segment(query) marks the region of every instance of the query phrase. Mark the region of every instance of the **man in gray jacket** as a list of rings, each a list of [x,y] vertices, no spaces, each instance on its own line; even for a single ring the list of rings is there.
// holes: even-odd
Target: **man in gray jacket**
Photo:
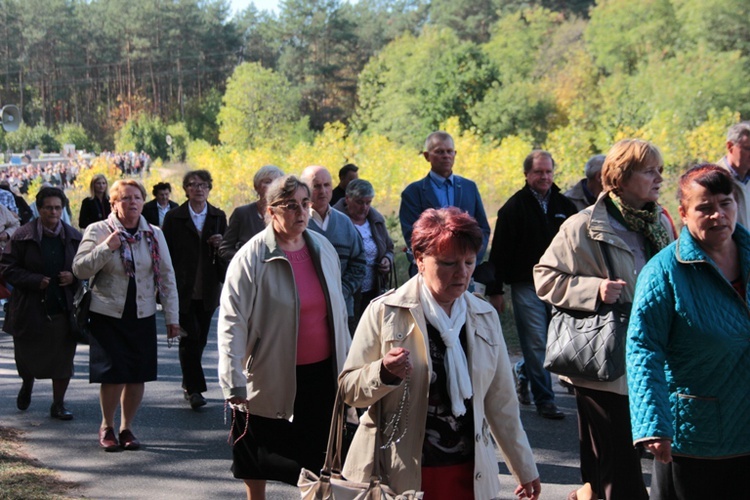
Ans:
[[[350,333],[353,335],[356,324],[354,316],[354,295],[360,288],[364,279],[366,262],[364,251],[364,245],[361,237],[348,216],[334,209],[330,205],[332,194],[332,178],[328,170],[320,166],[309,166],[302,172],[300,179],[310,187],[312,194],[312,203],[308,225],[308,229],[312,230],[324,235],[334,247],[339,256],[341,267],[341,274],[342,290],[346,303]]]
[[[727,154],[716,163],[730,172],[734,181],[738,207],[737,222],[748,228],[750,221],[750,175],[750,122],[746,121],[735,124],[729,128],[726,141]]]

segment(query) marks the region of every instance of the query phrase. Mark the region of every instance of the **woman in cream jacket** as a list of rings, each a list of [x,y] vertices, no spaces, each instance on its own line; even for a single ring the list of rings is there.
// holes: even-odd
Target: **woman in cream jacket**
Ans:
[[[497,315],[491,305],[466,292],[482,241],[481,230],[473,218],[454,207],[440,210],[430,209],[424,212],[414,227],[412,242],[419,274],[398,289],[375,300],[366,310],[358,327],[340,380],[344,387],[346,402],[356,407],[369,407],[361,422],[348,454],[343,473],[349,480],[368,481],[373,468],[376,432],[381,432],[380,443],[391,444],[382,452],[383,481],[396,491],[423,490],[427,499],[472,498],[487,500],[498,497],[500,489],[493,435],[517,483],[516,494],[521,498],[537,498],[541,487],[530,446],[521,424],[510,364]],[[380,406],[381,420],[375,421]]]

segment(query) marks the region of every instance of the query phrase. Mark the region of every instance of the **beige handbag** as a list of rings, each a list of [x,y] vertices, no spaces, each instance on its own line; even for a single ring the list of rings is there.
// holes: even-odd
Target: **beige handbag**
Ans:
[[[368,483],[353,482],[346,479],[341,475],[341,468],[342,435],[345,422],[345,408],[342,385],[339,385],[331,425],[326,456],[323,468],[318,476],[313,472],[303,468],[300,473],[298,484],[302,500],[415,500],[424,498],[422,492],[412,490],[398,494],[389,487],[381,482],[379,452],[380,454],[380,430],[375,431],[375,457],[372,476]],[[378,407],[376,421],[380,421],[380,404],[376,403]]]

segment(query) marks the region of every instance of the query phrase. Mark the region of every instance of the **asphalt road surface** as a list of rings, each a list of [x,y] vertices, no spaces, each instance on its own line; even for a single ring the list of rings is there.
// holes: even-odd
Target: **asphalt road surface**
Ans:
[[[49,415],[51,400],[51,381],[36,380],[30,408],[24,412],[16,409],[16,397],[21,384],[15,368],[12,337],[0,332],[0,423],[25,431],[26,451],[47,466],[59,472],[63,478],[81,485],[70,494],[79,497],[102,499],[245,499],[243,484],[230,475],[231,451],[227,441],[229,427],[224,423],[223,402],[216,375],[216,318],[203,360],[210,390],[205,395],[209,404],[198,411],[192,411],[182,395],[180,371],[176,347],[168,349],[165,337],[163,319],[159,313],[159,376],[157,381],[146,384],[144,400],[133,429],[143,445],[141,450],[106,453],[98,447],[98,433],[101,417],[98,401],[98,385],[88,383],[88,346],[79,346],[75,359],[75,374],[67,393],[66,404],[76,418],[66,422],[51,419]],[[579,483],[575,400],[557,385],[557,403],[567,416],[561,421],[546,420],[536,415],[533,406],[521,408],[521,413],[538,465],[542,481],[542,499],[564,499]],[[266,497],[273,500],[299,499],[299,493],[295,487],[269,481]],[[512,499],[515,485],[499,454],[501,499]],[[647,484],[650,479],[650,461],[643,460]]]

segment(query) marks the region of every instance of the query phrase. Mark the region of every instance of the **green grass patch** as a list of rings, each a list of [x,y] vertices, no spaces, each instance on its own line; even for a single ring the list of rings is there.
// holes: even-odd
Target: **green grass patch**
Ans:
[[[21,431],[14,429],[0,426],[0,500],[50,500],[76,498],[70,494],[78,488],[78,484],[62,480],[55,471],[45,468],[35,459],[25,454],[22,449],[23,440]]]

